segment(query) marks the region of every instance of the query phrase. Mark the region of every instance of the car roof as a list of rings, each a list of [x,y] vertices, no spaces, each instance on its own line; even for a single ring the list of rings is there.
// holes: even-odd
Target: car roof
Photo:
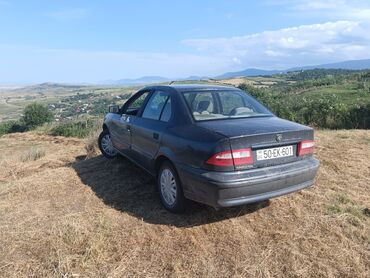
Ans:
[[[237,88],[230,86],[215,85],[203,84],[175,84],[171,85],[160,85],[148,86],[143,89],[156,89],[160,90],[161,89],[170,88],[175,90],[179,92],[194,91],[203,91],[232,90],[237,90]]]

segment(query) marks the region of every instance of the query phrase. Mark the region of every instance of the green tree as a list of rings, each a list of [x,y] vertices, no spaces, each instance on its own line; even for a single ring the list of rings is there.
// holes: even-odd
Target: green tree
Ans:
[[[53,120],[53,116],[52,112],[47,109],[47,107],[37,103],[34,103],[27,105],[24,110],[24,114],[23,119],[22,119],[25,125],[28,129],[34,128],[43,124],[47,122],[51,122]]]

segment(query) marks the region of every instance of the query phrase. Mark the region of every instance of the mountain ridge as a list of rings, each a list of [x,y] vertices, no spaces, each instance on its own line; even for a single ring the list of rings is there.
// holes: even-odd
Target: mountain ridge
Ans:
[[[297,67],[294,67],[283,70],[268,70],[252,68],[247,69],[240,71],[232,72],[228,72],[223,74],[216,77],[218,79],[238,77],[245,76],[263,76],[289,72],[294,71],[302,70],[319,69],[338,69],[357,70],[361,70],[370,69],[370,59],[363,59],[361,60],[350,60],[334,63],[323,64],[317,65]]]
[[[77,85],[82,86],[137,86],[149,84],[161,83],[175,81],[195,81],[200,80],[225,79],[243,77],[268,76],[278,74],[282,74],[294,71],[301,71],[315,69],[334,69],[357,70],[363,70],[370,69],[370,59],[364,59],[360,60],[349,60],[340,62],[296,67],[285,69],[273,69],[269,70],[257,68],[248,68],[240,71],[228,72],[215,76],[199,76],[195,75],[186,77],[170,78],[154,75],[143,76],[138,78],[126,78],[114,80],[107,80],[94,83],[83,83],[85,82],[77,83],[53,82],[45,82],[38,84],[37,83],[9,85],[4,84],[0,84],[0,90],[15,90],[27,87],[35,87],[45,89],[60,87],[65,87],[72,88]]]
[[[287,73],[288,72],[302,70],[319,69],[338,69],[357,70],[361,70],[370,69],[370,59],[362,59],[360,60],[348,60],[340,62],[333,63],[329,63],[317,65],[311,65],[298,67],[294,67],[280,70],[276,69],[269,70],[256,68],[249,68],[239,71],[231,72],[227,72],[223,74],[214,77],[202,76],[191,76],[184,78],[170,78],[159,76],[145,76],[137,78],[131,79],[127,79],[111,80],[102,82],[106,84],[123,85],[137,85],[153,83],[157,83],[175,81],[197,80],[208,79],[224,79],[238,77],[268,76],[270,75]]]

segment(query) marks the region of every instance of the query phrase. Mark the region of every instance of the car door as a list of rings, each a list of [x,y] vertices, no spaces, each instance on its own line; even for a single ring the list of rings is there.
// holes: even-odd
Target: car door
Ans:
[[[132,119],[136,118],[140,112],[146,100],[151,92],[149,91],[142,91],[144,92],[139,92],[129,99],[121,109],[121,113],[115,115],[112,119],[110,125],[110,129],[111,139],[114,146],[118,150],[123,154],[127,156],[131,157],[131,142],[132,138],[131,133],[131,123]]]
[[[167,127],[172,115],[171,102],[171,97],[169,93],[159,90],[155,90],[146,103],[140,117],[136,117],[131,120],[132,150],[133,155],[139,160],[142,166],[150,171],[153,171],[154,160],[158,151],[163,133]]]

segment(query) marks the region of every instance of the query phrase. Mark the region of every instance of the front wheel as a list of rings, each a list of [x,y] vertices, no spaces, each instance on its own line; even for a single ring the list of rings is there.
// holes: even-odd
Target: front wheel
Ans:
[[[108,130],[106,129],[104,130],[103,130],[99,136],[98,142],[99,148],[102,154],[106,157],[110,159],[117,157],[117,152],[114,147],[112,143],[110,135]]]
[[[179,179],[176,171],[174,167],[171,163],[166,161],[161,166],[159,171],[157,180],[160,198],[163,205],[169,211],[177,213],[185,211],[185,205],[186,201],[182,190],[181,183]]]

